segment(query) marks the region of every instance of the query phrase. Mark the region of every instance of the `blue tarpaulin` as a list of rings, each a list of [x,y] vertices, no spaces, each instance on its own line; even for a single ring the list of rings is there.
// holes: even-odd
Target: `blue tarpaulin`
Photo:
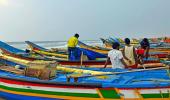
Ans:
[[[77,46],[76,51],[76,58],[75,55],[71,53],[70,58],[69,60],[72,61],[76,60],[80,60],[82,52],[84,53],[82,54],[87,56],[89,60],[95,60],[97,58],[105,58],[108,56],[97,52],[96,52],[82,48],[78,48]]]

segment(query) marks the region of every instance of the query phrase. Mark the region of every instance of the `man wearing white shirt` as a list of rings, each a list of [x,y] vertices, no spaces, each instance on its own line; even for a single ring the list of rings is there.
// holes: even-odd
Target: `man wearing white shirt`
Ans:
[[[104,68],[106,68],[108,63],[109,63],[110,60],[112,64],[112,67],[113,69],[118,68],[123,69],[127,67],[127,66],[123,59],[123,55],[121,51],[119,49],[120,44],[116,42],[114,43],[113,43],[112,47],[113,49],[112,50],[108,52],[108,57],[104,66]]]

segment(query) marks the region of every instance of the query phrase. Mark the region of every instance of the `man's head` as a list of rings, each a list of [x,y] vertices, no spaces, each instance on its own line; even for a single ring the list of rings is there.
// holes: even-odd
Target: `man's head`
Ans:
[[[79,34],[76,33],[74,36],[77,38],[79,38]]]
[[[112,45],[112,48],[115,49],[119,49],[120,44],[118,42],[114,42]]]
[[[125,38],[124,43],[125,41],[125,44],[129,45],[130,43],[130,39],[129,38]]]
[[[144,42],[148,42],[150,41],[146,38],[144,38],[143,40]]]

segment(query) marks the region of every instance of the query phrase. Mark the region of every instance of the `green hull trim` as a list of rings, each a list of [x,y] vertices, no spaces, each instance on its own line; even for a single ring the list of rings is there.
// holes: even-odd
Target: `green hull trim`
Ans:
[[[100,90],[101,93],[104,98],[113,99],[113,98],[116,99],[120,99],[120,97],[115,90]]]
[[[0,84],[0,88],[7,90],[9,90],[18,92],[33,93],[42,94],[53,95],[62,96],[66,96],[81,97],[85,97],[96,98],[100,98],[98,94],[83,93],[76,93],[62,92],[57,92],[47,91],[39,90],[27,89],[17,88],[9,87],[1,85]]]
[[[168,93],[163,93],[161,94],[142,94],[140,95],[144,98],[170,98],[170,94]]]

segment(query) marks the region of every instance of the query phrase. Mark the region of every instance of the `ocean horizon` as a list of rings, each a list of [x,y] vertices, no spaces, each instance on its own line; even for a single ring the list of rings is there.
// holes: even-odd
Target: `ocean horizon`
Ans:
[[[67,46],[67,41],[30,41],[40,46],[44,47],[48,49],[53,48],[66,48]],[[28,49],[28,45],[24,42],[26,41],[21,41],[17,42],[5,42],[8,44],[17,48],[25,50],[26,49]],[[102,41],[98,40],[85,40],[81,41],[89,45],[102,45]]]

